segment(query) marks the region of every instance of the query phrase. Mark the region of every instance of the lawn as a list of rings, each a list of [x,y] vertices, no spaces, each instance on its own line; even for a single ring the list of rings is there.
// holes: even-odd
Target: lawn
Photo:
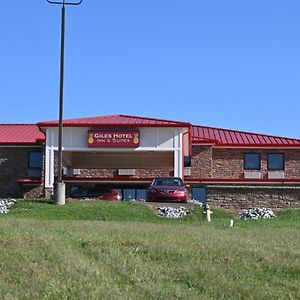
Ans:
[[[236,227],[229,229],[228,224],[231,214],[215,211],[213,222],[209,224],[204,220],[200,209],[181,220],[168,220],[158,217],[146,206],[129,203],[106,203],[94,201],[81,202],[73,201],[62,207],[53,206],[46,201],[23,201],[16,204],[8,215],[0,215],[0,241],[1,249],[0,272],[0,291],[2,299],[243,299],[300,299],[300,210],[292,210],[281,213],[276,220],[252,221],[243,221],[235,220]]]

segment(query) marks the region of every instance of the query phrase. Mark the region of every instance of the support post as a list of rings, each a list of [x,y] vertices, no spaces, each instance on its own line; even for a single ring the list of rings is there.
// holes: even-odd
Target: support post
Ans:
[[[65,1],[62,5],[61,28],[61,43],[60,66],[60,88],[59,111],[59,121],[58,144],[58,164],[57,177],[57,181],[55,185],[54,198],[55,204],[60,205],[65,205],[65,184],[62,180],[62,150],[63,128],[63,107],[64,85],[64,60],[65,38]]]
[[[65,183],[63,182],[56,182],[55,185],[54,196],[55,200],[55,204],[58,205],[64,205],[65,203]]]
[[[62,5],[61,24],[61,44],[60,67],[60,87],[59,110],[59,122],[58,145],[58,172],[57,181],[54,186],[54,203],[60,205],[65,205],[65,184],[62,180],[62,150],[63,128],[63,103],[64,81],[64,59],[65,37],[65,5],[80,5],[82,2],[82,0],[75,2],[66,2],[66,0],[58,1],[47,0],[47,2],[51,4]]]

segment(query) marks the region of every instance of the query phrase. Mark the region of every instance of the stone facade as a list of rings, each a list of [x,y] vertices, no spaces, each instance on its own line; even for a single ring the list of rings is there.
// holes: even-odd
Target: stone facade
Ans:
[[[287,149],[283,150],[269,149],[262,149],[214,148],[208,145],[194,145],[192,148],[193,154],[191,160],[191,174],[190,178],[197,179],[207,179],[211,178],[230,179],[238,179],[244,178],[244,153],[261,153],[261,170],[262,178],[267,178],[268,174],[267,165],[267,153],[284,153],[285,159],[285,178],[289,178],[293,179],[300,178],[300,151],[297,149]],[[229,209],[238,209],[259,206],[264,206],[276,209],[300,207],[300,190],[296,184],[293,186],[279,185],[273,186],[265,182],[258,187],[250,184],[239,186],[233,184],[221,185],[216,184],[207,186],[206,191],[207,202],[213,207],[217,207]],[[53,192],[52,188],[44,189],[44,172],[42,172],[41,184],[36,184],[28,183],[20,185],[15,182],[19,179],[28,179],[28,157],[30,151],[43,151],[42,146],[31,147],[0,147],[0,197],[14,197],[35,198],[43,196],[49,197]],[[174,172],[173,168],[153,169],[150,168],[146,169],[135,169],[135,176],[122,176],[118,175],[118,169],[80,169],[79,177],[88,178],[92,177],[125,179],[130,178],[150,178],[158,176],[173,176]],[[55,158],[55,176],[57,173],[57,161]],[[199,183],[194,182],[195,186],[200,186],[200,180]]]
[[[44,196],[48,198],[52,196],[54,193],[54,188],[44,188]]]
[[[243,209],[257,207],[266,207],[274,209],[300,208],[300,187],[284,186],[276,186],[272,187],[268,186],[208,186],[206,189],[206,199],[208,204],[214,207],[225,209]]]
[[[35,190],[34,194],[37,196],[41,196],[43,194],[41,185],[35,185],[30,187],[20,186],[17,182],[18,179],[28,179],[28,162],[29,152],[34,151],[42,151],[42,147],[23,147],[0,147],[0,198],[7,197],[23,197],[23,192],[25,189],[25,194],[29,193],[29,190]]]
[[[194,146],[192,147],[191,168],[191,178],[211,178],[212,172],[212,147],[210,146]]]
[[[261,157],[261,178],[268,178],[267,159],[268,153],[284,153],[285,163],[284,178],[295,179],[300,179],[300,149],[278,149],[216,148],[205,145],[195,145],[192,149],[192,155],[191,178],[206,179],[212,178],[217,179],[240,179],[244,178],[244,153],[260,153]],[[260,187],[252,185],[250,183],[239,186],[232,183],[226,185],[218,185],[218,184],[206,186],[206,200],[212,207],[216,207],[228,209],[237,209],[255,207],[269,207],[274,209],[293,208],[300,208],[300,187],[296,184],[288,186],[282,185],[273,186],[266,182],[262,182]]]
[[[80,170],[80,174],[75,176],[78,176],[76,177],[90,178],[94,177],[105,178],[122,178],[122,177],[126,178],[130,177],[131,178],[149,178],[161,176],[173,176],[174,172],[174,168],[148,168],[140,169],[134,168],[135,172],[135,175],[131,176],[122,176],[118,175],[118,169],[114,168],[110,169],[106,168],[91,168],[89,169],[78,169]],[[54,173],[56,177],[57,175],[57,170],[58,166],[57,159],[57,153],[55,153],[54,166]]]
[[[44,196],[44,188],[42,184],[41,185],[37,185],[25,184],[21,187],[21,194],[23,198],[29,198],[34,199],[39,198]]]
[[[280,150],[276,149],[259,149],[217,148],[213,148],[210,146],[200,146],[193,146],[192,151],[193,155],[192,157],[191,178],[226,178],[231,179],[244,178],[244,153],[261,153],[261,170],[262,178],[268,178],[267,161],[267,153],[284,153],[285,163],[285,167],[284,178],[300,178],[300,151],[297,149],[284,149]]]
[[[284,153],[285,165],[284,178],[300,178],[300,151],[292,149],[285,149],[281,150],[273,149],[268,150],[266,149],[226,149],[228,148],[221,149],[215,148],[213,150],[213,154],[212,161],[213,159],[212,178],[244,178],[244,171],[243,167],[244,161],[244,153],[261,153],[261,170],[262,178],[268,178],[267,159],[267,153]]]
[[[118,169],[80,169],[80,177],[102,177],[106,178],[123,177],[127,177],[129,176],[122,176],[118,175]],[[173,169],[152,169],[148,168],[150,169],[135,169],[135,175],[129,177],[131,178],[150,178],[160,176],[172,176],[173,174]]]

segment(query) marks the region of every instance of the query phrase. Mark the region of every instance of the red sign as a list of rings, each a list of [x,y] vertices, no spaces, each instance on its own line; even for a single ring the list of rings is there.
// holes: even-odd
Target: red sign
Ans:
[[[140,140],[140,135],[138,130],[88,130],[88,138],[87,142],[89,147],[128,147],[135,148],[139,146]]]

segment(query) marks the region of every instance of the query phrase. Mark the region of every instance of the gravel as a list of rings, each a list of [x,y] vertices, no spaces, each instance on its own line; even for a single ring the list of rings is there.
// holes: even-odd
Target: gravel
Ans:
[[[198,205],[202,207],[203,205],[203,203],[198,200],[192,199],[188,199],[187,201],[188,203],[192,203]]]
[[[0,202],[0,214],[6,214],[10,211],[9,210],[14,203],[16,203],[16,200],[14,199],[1,199]]]
[[[165,217],[168,218],[180,218],[184,216],[188,213],[186,209],[187,208],[180,206],[182,207],[159,207],[157,208],[159,216]]]
[[[239,214],[240,219],[246,220],[251,219],[256,219],[254,220],[263,219],[272,219],[276,217],[274,213],[271,209],[267,208],[252,208],[245,210]]]

